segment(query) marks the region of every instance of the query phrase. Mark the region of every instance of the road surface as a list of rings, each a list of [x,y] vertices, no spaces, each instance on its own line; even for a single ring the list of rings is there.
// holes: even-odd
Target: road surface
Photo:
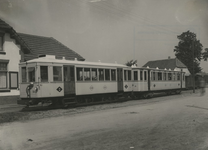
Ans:
[[[201,96],[198,94],[191,94],[193,95],[170,100],[164,101],[160,101],[156,103],[149,103],[137,105],[131,105],[126,107],[114,108],[109,109],[56,117],[47,118],[36,120],[20,122],[7,123],[0,125],[0,149],[5,150],[38,150],[42,149],[47,150],[109,150],[126,150],[130,149],[141,150],[164,150],[204,150],[208,149],[208,94]]]

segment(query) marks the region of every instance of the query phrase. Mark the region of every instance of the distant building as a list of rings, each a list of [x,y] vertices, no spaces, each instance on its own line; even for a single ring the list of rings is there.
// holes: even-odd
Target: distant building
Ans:
[[[65,59],[73,60],[76,58],[77,60],[84,61],[85,59],[77,53],[67,47],[55,39],[51,37],[47,37],[18,33],[8,24],[2,20],[0,18],[0,96],[13,95],[19,95],[19,93],[18,86],[19,88],[18,77],[19,68],[18,64],[21,62],[30,60],[36,58],[41,54],[54,55],[57,57],[55,58],[61,58],[65,57]]]
[[[188,76],[190,75],[190,71],[189,73],[188,69],[179,59],[175,58],[167,58],[169,59],[157,60],[153,61],[149,61],[144,65],[143,66],[143,67],[156,68],[161,69],[172,70],[177,71],[181,71],[185,72],[185,75]]]

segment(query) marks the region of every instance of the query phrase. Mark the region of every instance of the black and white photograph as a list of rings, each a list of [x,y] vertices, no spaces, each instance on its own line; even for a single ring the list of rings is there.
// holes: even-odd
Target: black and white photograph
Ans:
[[[0,0],[0,150],[208,150],[208,33],[208,0]]]

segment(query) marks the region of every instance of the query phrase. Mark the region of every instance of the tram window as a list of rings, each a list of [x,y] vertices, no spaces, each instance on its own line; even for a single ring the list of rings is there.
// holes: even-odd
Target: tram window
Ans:
[[[124,81],[128,80],[127,79],[127,70],[124,70]]]
[[[99,69],[99,81],[103,81],[104,79],[104,69]]]
[[[177,80],[180,80],[180,73],[178,71],[177,76]]]
[[[131,78],[131,70],[128,70],[128,79],[130,82]]]
[[[110,78],[110,70],[109,69],[105,69],[105,80],[108,80],[109,82]]]
[[[166,77],[166,73],[163,74],[163,79],[164,81],[167,80]]]
[[[140,71],[140,79],[142,82],[143,78],[143,71]]]
[[[26,67],[22,67],[22,82],[27,82],[27,76],[26,71]]]
[[[168,73],[168,80],[172,80],[172,73]]]
[[[172,73],[172,80],[176,80],[176,78],[175,73]]]
[[[97,81],[97,69],[93,68],[91,72],[92,79],[93,81]]]
[[[116,81],[116,70],[111,70],[111,79],[112,81]]]
[[[162,80],[162,72],[158,72],[158,80]]]
[[[83,81],[83,68],[76,68],[77,81]]]
[[[86,81],[90,81],[91,80],[90,77],[91,79],[90,74],[90,68],[84,68],[84,80]]]
[[[148,72],[144,71],[144,81],[148,80],[147,79],[147,73]]]
[[[58,66],[53,66],[53,81],[62,81],[62,67]]]
[[[48,82],[48,66],[40,66],[40,72],[41,82]]]
[[[28,70],[28,81],[31,82],[35,82],[35,67],[29,67]]]
[[[156,72],[153,72],[152,77],[153,80],[156,80]]]
[[[137,81],[138,79],[138,71],[134,71],[134,80]]]

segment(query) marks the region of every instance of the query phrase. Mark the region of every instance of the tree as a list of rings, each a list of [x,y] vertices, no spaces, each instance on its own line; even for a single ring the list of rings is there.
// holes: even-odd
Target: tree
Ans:
[[[205,52],[201,55],[203,55],[203,58],[206,62],[208,58],[208,48],[205,48]]]
[[[203,53],[202,52],[203,47],[199,40],[196,39],[196,34],[192,32],[188,31],[186,32],[184,32],[180,35],[176,37],[179,39],[179,42],[177,46],[175,46],[174,53],[175,51],[175,56],[183,63],[187,66],[188,69],[191,74],[199,73],[202,69],[200,66],[200,62],[202,58],[204,58],[203,56],[207,55]]]
[[[126,61],[128,62],[124,65],[129,66],[131,67],[132,65],[135,66],[133,65],[137,66],[137,60],[133,60],[129,61]]]

